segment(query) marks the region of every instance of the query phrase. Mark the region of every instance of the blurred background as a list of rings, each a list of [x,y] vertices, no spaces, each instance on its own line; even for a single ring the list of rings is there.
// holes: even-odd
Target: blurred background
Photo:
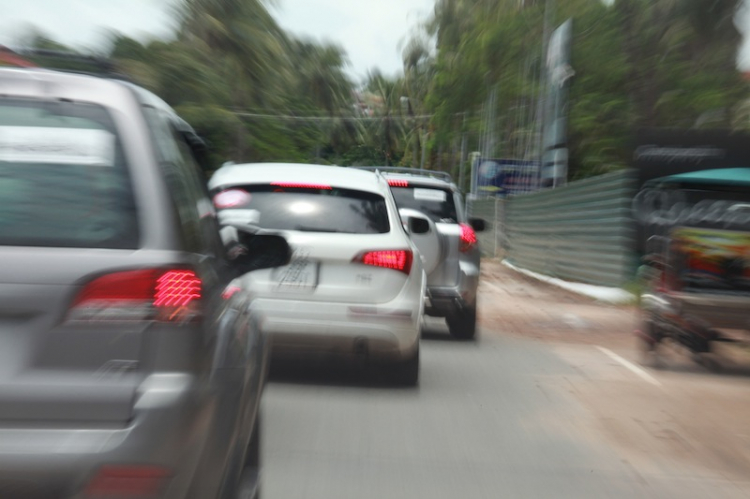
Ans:
[[[562,171],[541,177],[574,180],[629,167],[637,130],[656,127],[741,130],[750,128],[750,86],[744,70],[750,65],[742,34],[750,23],[744,3],[739,0],[564,0],[423,0],[363,2],[285,0],[274,2],[256,0],[84,1],[35,1],[22,4],[1,0],[0,43],[19,52],[29,48],[55,49],[113,58],[119,70],[167,100],[213,144],[213,168],[225,161],[292,161],[355,165],[390,165],[419,166],[451,172],[469,190],[471,153],[528,162],[530,170],[539,170],[538,163],[562,163]],[[550,132],[564,137],[563,144],[551,144]],[[544,158],[554,148],[562,149],[557,156]],[[546,181],[532,178],[530,187]]]
[[[452,342],[443,324],[429,323],[423,331],[420,389],[398,391],[349,376],[282,373],[265,393],[268,497],[497,497],[501,489],[509,497],[748,497],[750,465],[749,388],[750,343],[747,334],[722,373],[706,372],[678,345],[666,353],[660,370],[641,368],[644,352],[634,348],[633,330],[641,327],[637,301],[647,288],[637,274],[649,235],[666,234],[674,222],[700,216],[697,199],[743,204],[750,194],[750,52],[747,41],[750,11],[743,0],[111,0],[0,0],[0,66],[43,66],[53,63],[38,50],[58,51],[112,61],[114,70],[162,97],[211,144],[207,178],[225,162],[289,162],[365,166],[417,167],[450,173],[467,197],[467,214],[485,219],[488,230],[478,235],[484,259],[479,297],[481,342]],[[729,178],[720,196],[708,189],[695,198],[664,199],[648,182],[696,171],[743,167],[745,177]],[[597,288],[588,295],[616,292],[615,299],[594,301],[528,278],[529,272]],[[56,59],[53,65],[90,71],[89,61]],[[748,233],[750,215],[730,228]]]

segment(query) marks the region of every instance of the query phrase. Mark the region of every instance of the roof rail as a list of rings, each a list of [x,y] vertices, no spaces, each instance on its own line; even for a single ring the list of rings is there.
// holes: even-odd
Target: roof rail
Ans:
[[[116,64],[107,58],[90,55],[86,55],[63,51],[42,49],[19,50],[17,54],[29,59],[39,67],[65,72],[98,76],[107,76],[132,81],[128,76],[118,72]],[[59,60],[60,66],[56,65]]]
[[[448,172],[406,167],[362,167],[358,166],[353,168],[384,173],[390,173],[414,175],[439,179],[448,182],[453,182],[452,176]]]

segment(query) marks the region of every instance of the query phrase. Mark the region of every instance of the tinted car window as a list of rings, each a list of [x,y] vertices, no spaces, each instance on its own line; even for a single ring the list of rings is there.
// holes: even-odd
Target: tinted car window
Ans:
[[[199,218],[198,222],[202,248],[209,253],[217,255],[223,252],[223,246],[220,240],[218,223],[216,219],[216,211],[211,203],[204,175],[186,142],[175,131],[175,141],[181,154],[181,161],[178,161],[177,166],[180,170],[184,179],[186,190],[190,191],[190,198],[194,200],[193,207],[196,211]]]
[[[391,189],[398,207],[418,210],[431,218],[434,222],[445,223],[458,223],[458,218],[456,208],[454,203],[453,194],[448,190],[435,188],[417,187],[392,187]]]
[[[390,229],[385,199],[377,194],[355,190],[334,188],[330,189],[283,187],[268,185],[249,185],[229,190],[214,196],[214,201],[217,207],[244,210],[252,223],[268,229],[367,234],[378,233],[387,233]]]
[[[200,199],[190,181],[190,171],[180,151],[177,138],[170,124],[167,114],[150,106],[144,106],[144,112],[159,159],[159,163],[173,203],[178,220],[177,226],[183,243],[188,251],[200,253],[204,250],[200,234],[200,215],[198,205]]]
[[[84,103],[31,101],[0,99],[0,245],[137,249],[139,243],[136,208],[127,166],[117,131],[109,114],[103,107]]]

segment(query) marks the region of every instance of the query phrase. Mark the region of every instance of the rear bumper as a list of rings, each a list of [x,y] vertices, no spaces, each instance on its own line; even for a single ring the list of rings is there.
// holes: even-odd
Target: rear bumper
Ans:
[[[422,306],[415,297],[416,302],[406,301],[376,305],[366,304],[326,303],[286,300],[258,299],[253,302],[253,306],[262,316],[263,331],[271,336],[273,357],[307,356],[312,355],[331,355],[345,357],[364,357],[386,360],[400,360],[409,358],[417,347],[421,326]]]
[[[471,308],[475,306],[476,302],[477,290],[479,282],[479,266],[469,262],[461,262],[459,272],[458,284],[451,286],[428,286],[427,292],[425,313],[432,316],[440,317],[444,317],[456,314],[467,308]]]
[[[0,496],[4,499],[32,499],[85,498],[83,491],[102,466],[151,466],[163,469],[168,473],[158,497],[168,499],[184,498],[193,481],[209,427],[215,417],[213,404],[198,403],[201,399],[191,376],[173,375],[172,379],[157,380],[136,401],[133,419],[120,427],[101,426],[91,422],[61,425],[45,422],[16,427],[7,422],[0,421]]]

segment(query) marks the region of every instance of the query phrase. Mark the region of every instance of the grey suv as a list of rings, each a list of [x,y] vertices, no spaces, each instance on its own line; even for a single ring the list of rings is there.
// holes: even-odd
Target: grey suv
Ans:
[[[417,210],[430,218],[430,230],[424,234],[412,234],[412,238],[419,249],[423,259],[427,276],[426,315],[445,317],[451,334],[456,338],[469,339],[474,338],[476,331],[477,305],[476,301],[480,270],[480,252],[475,231],[484,231],[485,222],[480,219],[467,219],[463,209],[462,197],[458,188],[453,182],[449,174],[436,171],[407,168],[381,167],[367,169],[380,171],[387,179],[396,202],[403,215]]]
[[[226,288],[235,277],[255,267],[287,264],[290,250],[282,238],[263,236],[232,242],[232,261],[220,236],[214,211],[198,167],[202,141],[163,101],[139,87],[114,79],[44,70],[0,68],[0,495],[1,499],[233,497],[243,487],[247,497],[257,494],[260,432],[258,410],[268,355],[245,294]]]

